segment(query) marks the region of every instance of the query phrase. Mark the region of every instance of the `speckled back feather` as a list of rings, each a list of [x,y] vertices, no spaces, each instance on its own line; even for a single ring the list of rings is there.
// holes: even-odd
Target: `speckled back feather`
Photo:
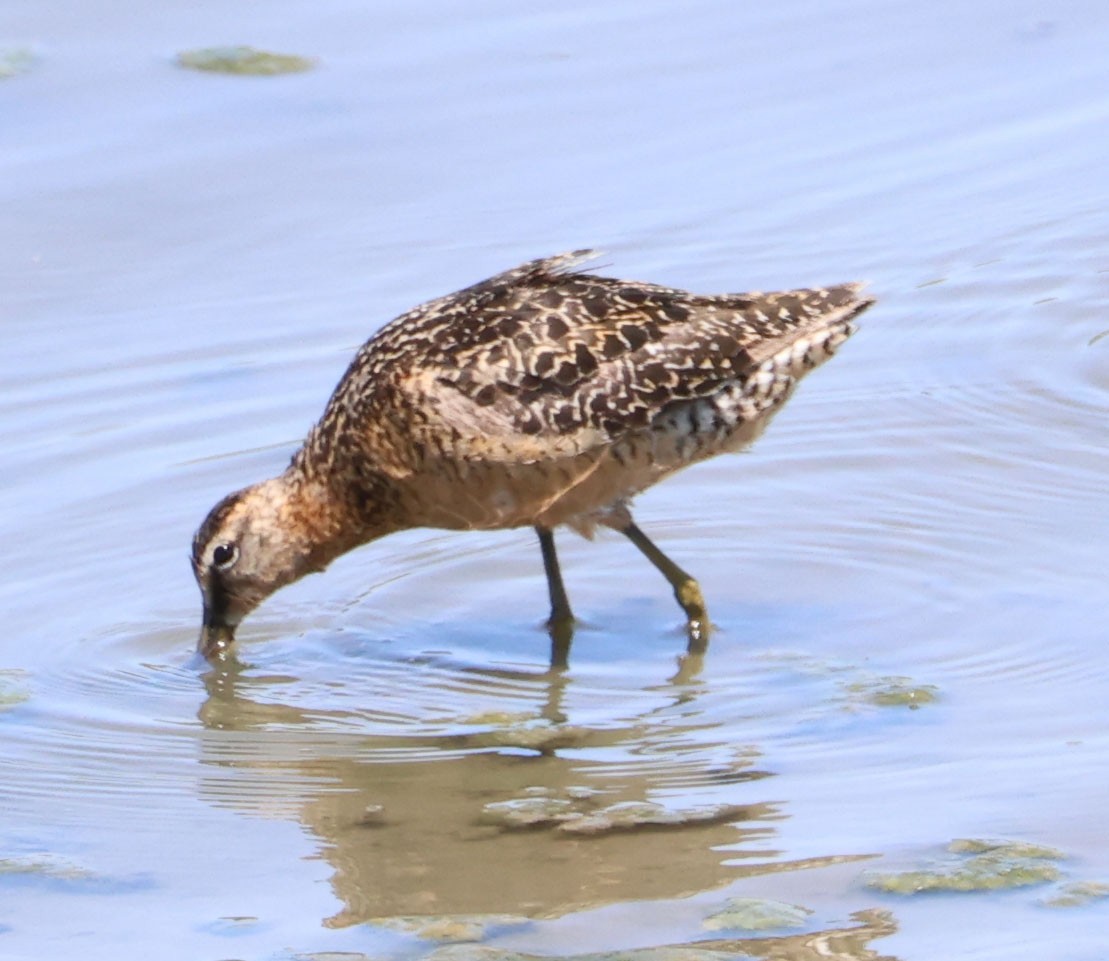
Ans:
[[[872,302],[858,296],[858,284],[769,294],[697,295],[663,286],[592,276],[572,269],[593,254],[586,250],[536,260],[415,308],[388,324],[360,350],[341,381],[306,448],[326,459],[340,446],[350,446],[352,426],[378,467],[392,476],[406,476],[430,459],[532,462],[618,444],[623,437],[650,427],[683,403],[718,398],[716,434],[725,432],[739,420],[757,418],[781,406],[799,377],[826,358],[852,331],[850,320]],[[373,437],[359,435],[356,425],[372,425]]]

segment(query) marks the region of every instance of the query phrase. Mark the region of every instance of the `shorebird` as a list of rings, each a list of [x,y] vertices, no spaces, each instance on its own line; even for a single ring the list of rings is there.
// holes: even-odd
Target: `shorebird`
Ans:
[[[690,650],[703,650],[711,626],[698,582],[665,555],[634,523],[629,506],[632,496],[687,465],[750,445],[789,397],[801,377],[829,357],[854,331],[853,319],[874,302],[855,284],[772,293],[701,295],[657,285],[594,276],[576,269],[594,253],[584,250],[533,261],[415,308],[386,325],[359,349],[317,422],[282,474],[226,496],[210,512],[193,539],[192,564],[204,601],[199,651],[212,658],[227,650],[242,619],[273,592],[309,573],[322,571],[336,556],[388,534],[415,526],[473,531],[533,526],[538,538],[549,591],[552,664],[565,664],[575,623],[558,564],[553,531],[564,524],[589,538],[598,524],[622,532],[668,580],[686,616]]]

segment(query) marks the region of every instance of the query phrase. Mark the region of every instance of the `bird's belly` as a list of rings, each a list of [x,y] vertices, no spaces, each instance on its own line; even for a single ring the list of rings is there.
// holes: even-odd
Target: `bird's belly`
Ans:
[[[603,450],[579,455],[529,463],[508,463],[485,461],[446,461],[429,463],[405,481],[406,508],[413,525],[454,529],[498,529],[540,524],[553,526],[576,513],[590,512],[619,497],[624,485],[623,481],[602,469],[608,453]]]
[[[534,525],[552,527],[566,523],[588,528],[590,516],[603,519],[607,509],[621,503],[682,468],[719,453],[738,451],[757,438],[767,422],[766,415],[748,419],[726,416],[714,400],[703,400],[680,406],[659,416],[649,427],[628,433],[609,444],[578,454],[524,462],[450,459],[430,460],[404,482],[412,525],[454,529],[495,529]]]

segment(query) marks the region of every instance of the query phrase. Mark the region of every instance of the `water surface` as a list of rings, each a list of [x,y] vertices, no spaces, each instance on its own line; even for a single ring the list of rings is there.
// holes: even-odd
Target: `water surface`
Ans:
[[[33,51],[30,67],[0,81],[0,331],[4,639],[0,643],[0,955],[169,958],[424,957],[443,951],[435,938],[474,938],[494,956],[579,954],[681,945],[760,957],[1103,958],[1109,902],[1046,907],[1070,883],[1109,881],[1106,567],[1109,379],[1108,11],[1096,2],[743,4],[307,4],[285,0],[260,9],[167,1],[139,9],[93,0],[77,12],[11,0],[0,17],[0,49]],[[685,639],[668,587],[621,538],[559,539],[569,591],[583,622],[566,675],[546,672],[545,583],[532,533],[411,532],[388,539],[277,595],[243,629],[238,659],[209,669],[193,657],[200,607],[186,557],[193,528],[223,493],[282,469],[360,341],[401,310],[529,258],[590,245],[603,249],[607,272],[704,290],[786,287],[866,278],[879,298],[858,336],[809,380],[753,451],[698,466],[638,500],[638,522],[701,580],[718,629],[703,663],[678,661]],[[898,896],[868,886],[868,872],[926,869],[958,838],[1013,840],[1057,848],[1059,881],[1007,891]],[[237,43],[319,59],[314,71],[270,78],[200,74],[173,65],[178,51]],[[734,898],[802,907],[800,928],[713,927]]]

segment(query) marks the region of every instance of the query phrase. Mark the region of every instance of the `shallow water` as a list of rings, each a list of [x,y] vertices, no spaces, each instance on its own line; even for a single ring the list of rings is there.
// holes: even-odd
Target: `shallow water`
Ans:
[[[75,11],[11,0],[0,15],[0,50],[32,50],[30,67],[0,81],[0,330],[4,638],[0,644],[0,958],[470,957],[435,940],[477,939],[490,958],[695,946],[718,957],[1104,958],[1109,901],[1048,908],[1069,883],[1109,881],[1106,588],[1109,373],[1109,78],[1104,65],[1109,9],[1095,2],[742,4],[384,4],[276,2],[259,11],[210,2],[124,7],[94,0]],[[703,663],[678,661],[685,640],[668,588],[620,538],[559,539],[570,594],[583,620],[567,675],[546,673],[545,586],[532,534],[409,532],[359,552],[273,598],[243,630],[238,660],[209,669],[192,656],[200,608],[185,555],[192,530],[219,495],[281,468],[361,340],[400,310],[531,257],[587,245],[603,248],[607,272],[700,289],[769,288],[867,278],[880,299],[855,339],[809,380],[753,451],[699,466],[639,499],[638,522],[700,578],[718,629]],[[867,884],[873,873],[931,869],[955,838],[1009,839],[1057,848],[1059,881],[1009,890],[896,895]],[[262,78],[191,73],[172,63],[179,50],[243,43],[320,60],[313,72]],[[799,906],[766,931],[727,927],[732,898]]]

